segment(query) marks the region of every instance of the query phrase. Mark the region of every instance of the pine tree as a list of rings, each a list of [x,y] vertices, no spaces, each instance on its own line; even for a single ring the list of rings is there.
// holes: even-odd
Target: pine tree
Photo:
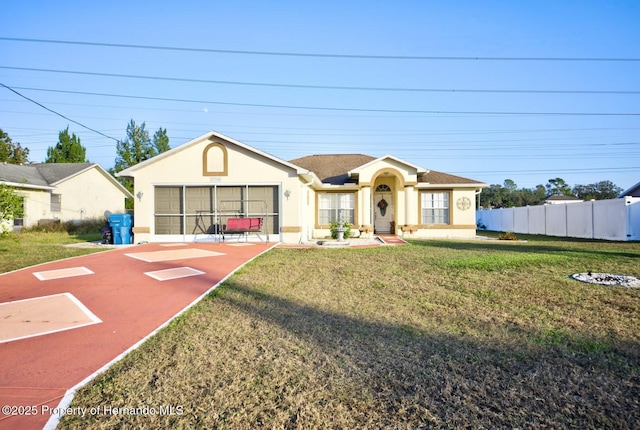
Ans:
[[[159,128],[155,133],[153,137],[153,145],[157,153],[158,154],[162,153],[170,149],[169,142],[169,138],[167,135],[167,129]]]
[[[139,127],[132,118],[127,126],[126,132],[127,136],[124,141],[118,141],[116,150],[117,152],[114,168],[109,171],[114,174],[127,168],[135,165],[169,149],[169,140],[165,129],[160,128],[154,135],[152,143],[144,121]],[[133,193],[134,187],[132,180],[125,178],[119,178],[119,180],[129,191]],[[133,202],[128,200],[124,203],[128,209],[133,208]]]
[[[46,163],[85,163],[89,161],[86,158],[86,148],[81,144],[80,139],[73,133],[70,137],[69,132],[69,126],[64,130],[59,132],[59,142],[53,147],[48,147],[47,154]]]
[[[115,172],[119,172],[125,169],[148,159],[157,154],[151,142],[145,123],[143,122],[141,126],[136,125],[135,121],[131,120],[127,126],[126,132],[127,136],[124,141],[118,141],[116,150],[117,154],[115,162]]]

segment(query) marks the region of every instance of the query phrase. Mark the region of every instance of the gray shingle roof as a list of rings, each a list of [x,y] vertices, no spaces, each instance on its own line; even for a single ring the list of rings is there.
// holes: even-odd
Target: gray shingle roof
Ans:
[[[418,182],[433,184],[477,184],[479,185],[484,184],[482,182],[470,179],[441,172],[433,170],[429,170],[429,171],[423,174],[418,177]]]
[[[344,184],[348,179],[347,172],[376,159],[375,157],[361,154],[328,154],[326,155],[313,155],[307,156],[290,161],[290,163],[297,165],[315,173],[323,183],[334,184]],[[482,185],[483,183],[478,181],[437,171],[431,170],[419,176],[418,182],[433,184],[475,184]]]
[[[306,169],[315,173],[323,183],[334,184],[344,184],[348,178],[347,172],[371,161],[376,159],[368,155],[358,154],[326,154],[324,155],[312,155],[288,161],[291,163]]]
[[[0,182],[10,182],[28,185],[41,186],[51,186],[62,180],[82,171],[93,165],[92,163],[38,163],[21,165],[0,163]]]

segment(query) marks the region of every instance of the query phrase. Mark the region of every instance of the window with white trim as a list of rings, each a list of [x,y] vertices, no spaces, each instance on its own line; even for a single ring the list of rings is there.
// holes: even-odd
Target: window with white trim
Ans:
[[[446,192],[421,192],[421,199],[422,224],[450,224],[449,213],[449,193],[445,191]]]
[[[24,226],[24,217],[26,216],[25,205],[25,197],[21,197],[20,210],[21,216],[13,220],[13,225],[16,226]]]
[[[318,223],[321,225],[329,225],[332,221],[343,222],[345,221],[353,224],[355,220],[355,193],[322,193],[318,195]]]
[[[51,194],[50,204],[50,208],[51,212],[61,212],[61,194]]]

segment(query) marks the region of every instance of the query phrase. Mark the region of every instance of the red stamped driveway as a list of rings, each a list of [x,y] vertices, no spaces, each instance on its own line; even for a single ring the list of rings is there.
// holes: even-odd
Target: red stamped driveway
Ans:
[[[199,299],[237,269],[277,244],[245,243],[227,243],[150,244],[128,247],[44,264],[0,275],[0,306],[19,300],[69,293],[100,321],[85,326],[16,340],[7,339],[11,326],[0,322],[0,336],[5,331],[0,349],[0,429],[42,429],[50,419],[53,412],[68,391],[87,381],[131,349],[168,321]],[[7,321],[19,313],[5,311],[3,318]],[[27,326],[32,321],[17,321],[15,325]],[[49,316],[44,324],[56,322]]]

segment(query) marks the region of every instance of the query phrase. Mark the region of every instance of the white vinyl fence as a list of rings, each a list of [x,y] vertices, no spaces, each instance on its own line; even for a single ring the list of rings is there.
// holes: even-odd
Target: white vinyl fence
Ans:
[[[477,224],[479,228],[496,231],[555,236],[602,239],[620,241],[640,240],[640,198],[626,197],[616,199],[592,201],[577,203],[520,207],[514,208],[490,209],[483,209],[476,212]]]

